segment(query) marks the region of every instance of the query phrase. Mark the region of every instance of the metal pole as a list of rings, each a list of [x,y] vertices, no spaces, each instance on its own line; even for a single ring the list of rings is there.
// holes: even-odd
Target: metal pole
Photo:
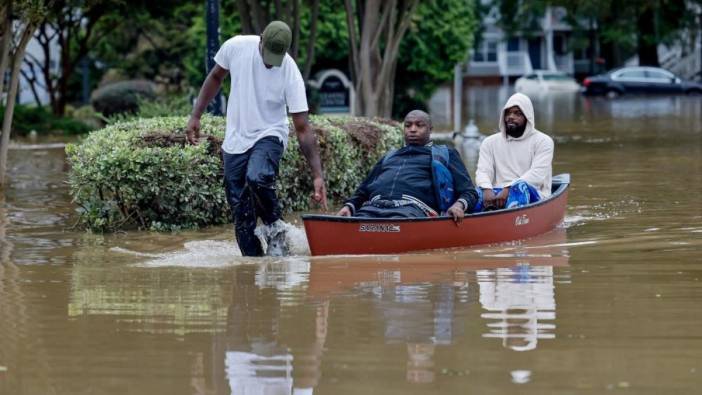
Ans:
[[[85,56],[81,59],[82,81],[82,104],[88,104],[90,101],[90,85],[89,66],[89,62],[87,56]]]
[[[461,68],[462,70],[461,64],[457,63],[454,67],[454,84],[453,89],[454,93],[453,98],[453,114],[454,132],[461,133],[461,115],[462,107],[461,109],[462,99],[462,85],[463,79]]]
[[[214,57],[219,47],[219,0],[206,0],[206,20],[207,28],[206,51],[206,74],[209,74],[215,65]],[[222,107],[221,90],[220,90],[209,105],[207,111],[215,115],[222,115]]]

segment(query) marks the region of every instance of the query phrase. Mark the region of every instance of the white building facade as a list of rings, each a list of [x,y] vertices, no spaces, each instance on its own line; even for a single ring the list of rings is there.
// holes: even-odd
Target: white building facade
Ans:
[[[484,31],[481,42],[470,52],[470,59],[466,66],[464,75],[478,79],[493,80],[499,79],[506,83],[513,79],[537,70],[561,71],[571,75],[578,73],[587,73],[590,61],[587,51],[570,51],[569,44],[572,28],[569,24],[565,22],[566,10],[562,7],[547,7],[545,14],[540,23],[541,31],[531,32],[529,37],[518,35],[510,38],[498,25],[499,11],[497,4],[492,4],[490,10],[482,22]]]

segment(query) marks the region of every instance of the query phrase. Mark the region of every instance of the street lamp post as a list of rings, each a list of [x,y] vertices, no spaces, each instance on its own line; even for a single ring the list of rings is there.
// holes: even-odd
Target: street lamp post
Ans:
[[[219,0],[206,0],[206,22],[207,28],[206,51],[206,74],[207,76],[215,65],[214,57],[219,47]],[[215,115],[222,115],[222,107],[221,90],[220,90],[209,105],[207,111]]]

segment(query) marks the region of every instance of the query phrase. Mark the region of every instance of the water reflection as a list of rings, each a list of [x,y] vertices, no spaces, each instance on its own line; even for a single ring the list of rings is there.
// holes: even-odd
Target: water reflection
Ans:
[[[542,94],[529,94],[534,106],[536,128],[556,137],[574,133],[593,132],[599,134],[607,134],[620,131],[634,132],[649,131],[692,130],[698,132],[702,130],[702,101],[699,97],[678,95],[624,96],[614,99],[584,96],[579,93],[555,92],[542,92]],[[463,120],[474,119],[482,133],[488,135],[496,131],[501,108],[514,91],[511,86],[467,86],[464,96],[466,101]],[[640,124],[641,128],[635,127]]]
[[[433,382],[436,376],[434,357],[437,345],[450,345],[457,336],[461,336],[463,332],[461,322],[467,315],[468,303],[467,287],[454,288],[453,284],[446,283],[432,284],[401,284],[401,272],[397,271],[392,283],[381,282],[382,285],[372,288],[377,298],[376,307],[384,326],[384,340],[386,344],[405,344],[407,349],[406,378],[409,383],[426,383]]]
[[[132,256],[130,264],[111,267],[98,263],[111,254],[109,249],[91,249],[76,256],[77,262],[72,271],[67,316],[83,327],[114,328],[123,335],[174,347],[173,352],[188,354],[182,366],[195,393],[311,394],[323,381],[322,364],[345,366],[350,362],[367,364],[372,352],[401,348],[402,354],[377,355],[378,373],[400,368],[407,384],[424,384],[440,381],[446,373],[439,360],[458,343],[470,343],[481,337],[502,337],[507,347],[517,350],[521,347],[537,348],[536,341],[552,335],[555,315],[554,267],[567,265],[569,256],[565,241],[565,229],[532,240],[476,250],[456,251],[428,255],[328,258],[263,259],[228,267],[202,269],[170,267],[144,267]],[[360,341],[361,349],[353,352],[353,345]],[[365,350],[358,361],[352,354]],[[112,329],[96,340],[109,338]],[[470,323],[488,321],[476,327]]]
[[[482,335],[487,338],[500,338],[504,346],[516,351],[526,351],[536,349],[538,339],[554,339],[556,308],[553,279],[553,268],[549,266],[543,267],[533,267],[525,262],[510,268],[504,268],[485,270],[479,270],[477,274],[480,291],[480,303],[487,312],[481,314],[482,318],[491,321],[487,324],[489,331]]]

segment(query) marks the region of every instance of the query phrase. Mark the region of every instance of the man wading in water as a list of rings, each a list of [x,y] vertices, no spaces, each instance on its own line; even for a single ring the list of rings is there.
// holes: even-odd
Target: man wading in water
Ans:
[[[291,44],[291,31],[284,22],[274,21],[267,26],[261,36],[241,35],[229,39],[221,46],[214,59],[216,64],[204,82],[187,125],[187,136],[190,144],[196,144],[199,138],[200,118],[207,105],[218,91],[227,74],[231,74],[231,86],[226,115],[226,132],[222,147],[223,154],[225,190],[235,224],[235,232],[238,244],[244,256],[263,256],[261,243],[254,233],[258,216],[266,226],[264,236],[268,239],[268,254],[282,254],[280,250],[274,251],[270,246],[279,246],[284,236],[284,224],[281,219],[281,211],[275,189],[280,159],[287,144],[289,132],[286,105],[291,115],[301,150],[310,165],[313,177],[314,192],[313,199],[327,209],[326,192],[316,139],[308,123],[308,109],[302,76],[293,59],[286,53]]]

